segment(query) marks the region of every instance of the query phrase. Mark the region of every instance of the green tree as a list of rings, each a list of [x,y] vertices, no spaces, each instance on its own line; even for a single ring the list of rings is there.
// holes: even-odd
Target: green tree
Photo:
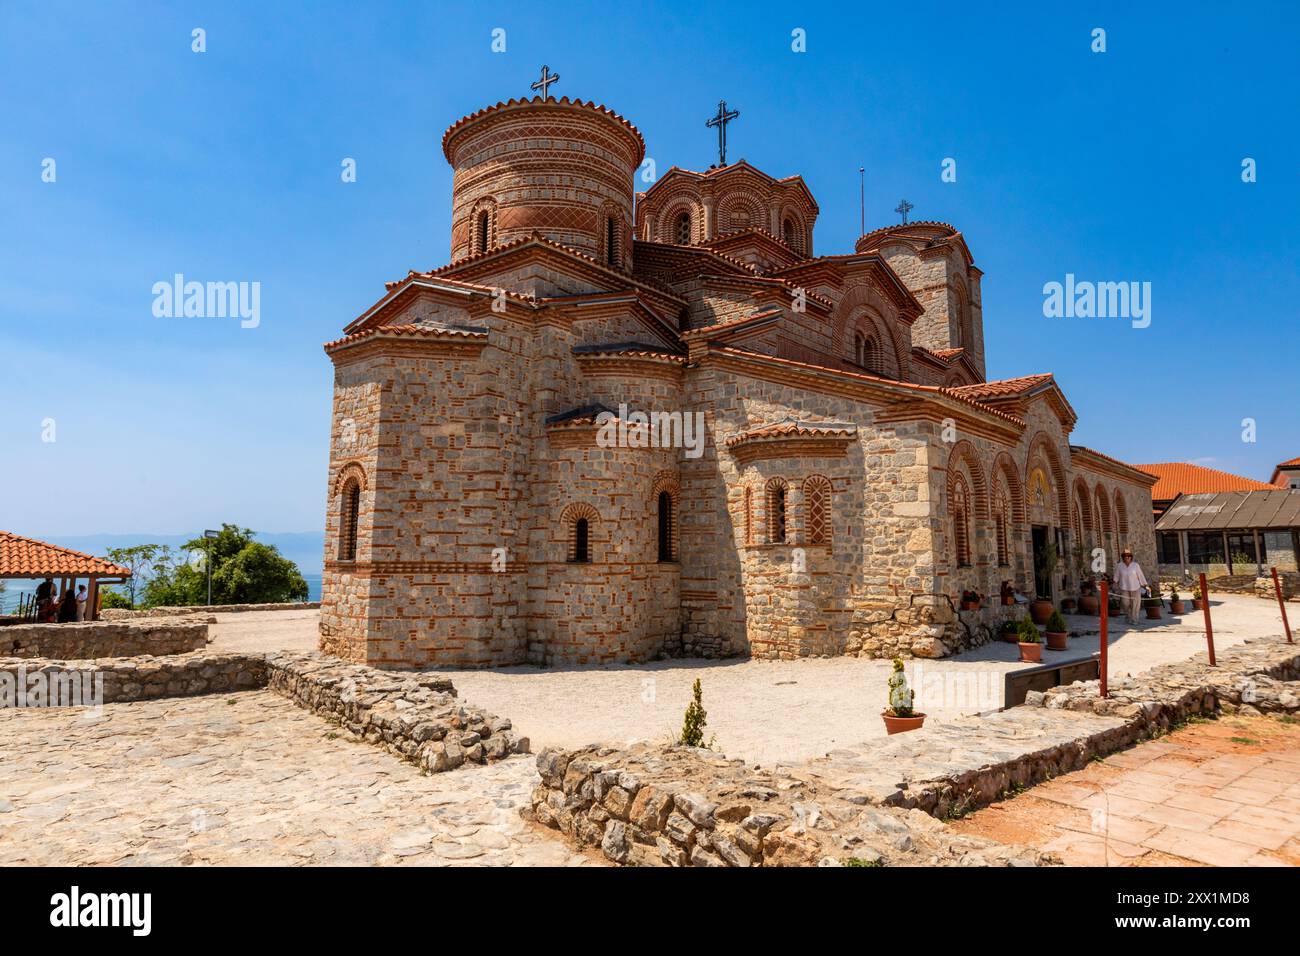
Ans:
[[[132,574],[121,586],[125,591],[125,599],[129,602],[126,607],[134,609],[138,591],[142,591],[144,587],[142,576],[146,568],[153,569],[162,546],[155,544],[141,544],[133,546],[107,549],[106,556],[113,563],[127,568]],[[103,606],[109,606],[106,600]]]
[[[221,532],[214,538],[196,538],[183,545],[186,552],[173,558],[169,549],[162,549],[155,567],[155,574],[146,587],[144,602],[150,606],[174,606],[203,605],[208,603],[206,561],[211,561],[212,604],[274,603],[307,599],[308,585],[295,564],[281,555],[276,547],[255,541],[251,530],[224,523]]]
[[[694,747],[704,747],[704,730],[707,720],[707,713],[702,704],[702,689],[700,679],[694,680],[693,691],[693,699],[685,712],[683,727],[678,742],[684,745]]]

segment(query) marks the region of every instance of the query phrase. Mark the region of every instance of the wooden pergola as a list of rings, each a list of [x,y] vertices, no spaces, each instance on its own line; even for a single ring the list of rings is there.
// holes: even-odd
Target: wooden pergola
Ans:
[[[123,583],[131,575],[129,570],[104,559],[5,531],[0,531],[0,579],[42,580],[50,577],[59,587],[59,594],[70,588],[76,580],[84,579],[88,580],[87,620],[98,619],[100,597],[99,588],[101,584]]]

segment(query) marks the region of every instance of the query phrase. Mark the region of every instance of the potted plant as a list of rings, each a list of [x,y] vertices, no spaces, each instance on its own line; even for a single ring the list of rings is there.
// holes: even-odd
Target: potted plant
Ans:
[[[1153,620],[1160,620],[1162,616],[1161,611],[1163,603],[1160,597],[1153,595],[1148,590],[1142,599],[1141,604],[1145,610],[1147,618]]]
[[[1046,595],[1040,593],[1030,605],[1030,615],[1035,624],[1042,624],[1046,622],[1054,608],[1051,593],[1051,583],[1059,562],[1059,556],[1054,542],[1047,542],[1040,553],[1040,561],[1042,569],[1042,580],[1046,582],[1048,591]]]
[[[1111,591],[1108,600],[1110,613],[1113,615],[1121,613],[1123,609],[1122,599],[1113,591]]]
[[[1061,602],[1061,612],[1067,614],[1075,613],[1077,606],[1075,599],[1066,597]]]
[[[962,611],[970,611],[979,610],[982,605],[982,598],[978,591],[972,590],[963,590],[960,605]]]
[[[902,659],[896,657],[893,661],[893,671],[888,679],[889,695],[889,707],[881,714],[886,727],[887,734],[891,735],[920,728],[923,724],[926,714],[913,711],[914,692],[908,687]]]
[[[1018,643],[1018,622],[1013,619],[1009,619],[1002,622],[999,628],[999,635],[1002,640],[1011,643]]]
[[[1192,589],[1192,605],[1194,610],[1203,610],[1204,606],[1204,601],[1199,583],[1195,583]]]
[[[1048,649],[1059,651],[1068,650],[1068,630],[1066,622],[1059,612],[1054,611],[1046,624],[1045,633]]]
[[[1013,606],[1015,602],[1015,592],[1010,580],[1005,580],[1001,582],[1000,591],[1000,598],[1002,606]]]
[[[1171,584],[1169,589],[1170,599],[1170,609],[1172,614],[1180,614],[1184,613],[1184,603],[1179,595],[1175,584]]]
[[[1027,663],[1040,663],[1042,652],[1042,637],[1037,626],[1031,618],[1021,618],[1018,625],[1018,644],[1020,651],[1020,661]]]
[[[1092,616],[1099,614],[1100,603],[1095,583],[1090,579],[1086,579],[1082,582],[1078,605],[1080,613]]]

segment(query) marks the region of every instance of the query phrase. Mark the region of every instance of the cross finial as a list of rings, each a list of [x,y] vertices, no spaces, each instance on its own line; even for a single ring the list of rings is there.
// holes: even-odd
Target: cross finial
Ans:
[[[903,199],[894,211],[900,213],[902,217],[902,224],[907,224],[907,214],[915,207],[905,199]]]
[[[740,115],[738,110],[728,111],[725,100],[719,102],[717,115],[706,121],[706,127],[714,127],[718,128],[719,146],[719,166],[726,166],[726,124]]]
[[[550,85],[558,81],[561,77],[557,74],[550,74],[549,69],[547,65],[543,65],[539,80],[531,84],[531,90],[540,90],[543,100],[549,99],[548,89]]]

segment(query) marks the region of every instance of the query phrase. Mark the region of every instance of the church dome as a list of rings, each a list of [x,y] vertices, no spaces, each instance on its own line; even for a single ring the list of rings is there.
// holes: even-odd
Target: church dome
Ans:
[[[451,251],[453,260],[485,252],[535,232],[626,272],[631,270],[634,174],[645,154],[645,143],[636,127],[613,111],[590,102],[536,98],[499,103],[460,119],[443,134],[443,151],[454,171]]]

